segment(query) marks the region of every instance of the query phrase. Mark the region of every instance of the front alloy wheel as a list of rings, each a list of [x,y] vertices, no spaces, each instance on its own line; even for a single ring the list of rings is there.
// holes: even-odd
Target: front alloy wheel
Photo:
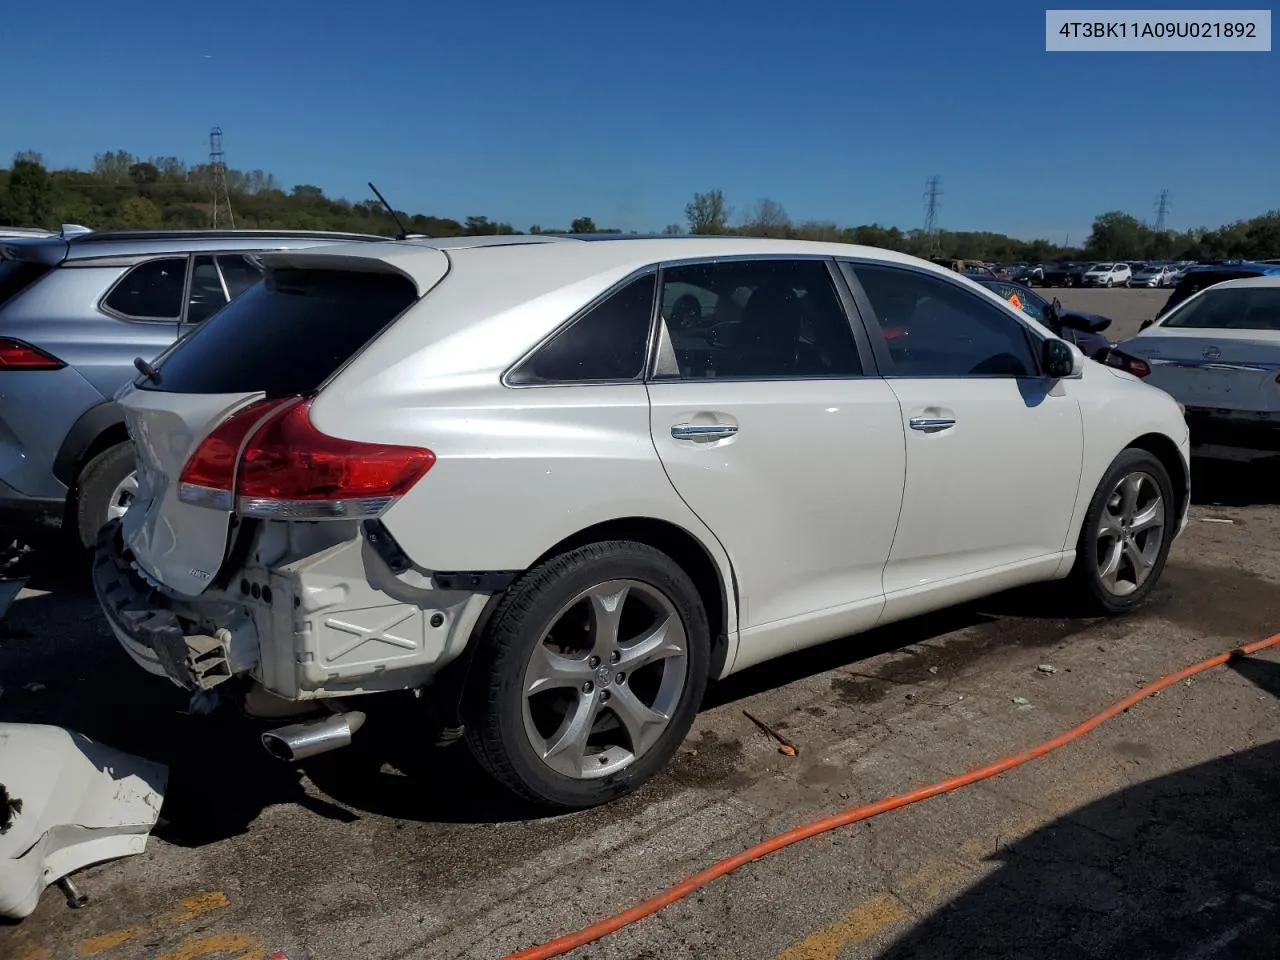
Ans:
[[[1124,476],[1116,483],[1103,508],[1095,544],[1095,564],[1100,583],[1113,596],[1124,597],[1141,588],[1153,571],[1160,557],[1165,534],[1165,502],[1158,483],[1148,472],[1136,471]]]
[[[1116,457],[1096,489],[1081,528],[1069,584],[1084,614],[1118,614],[1136,607],[1151,593],[1163,572],[1179,515],[1169,475],[1161,460],[1147,450],[1129,447]]]

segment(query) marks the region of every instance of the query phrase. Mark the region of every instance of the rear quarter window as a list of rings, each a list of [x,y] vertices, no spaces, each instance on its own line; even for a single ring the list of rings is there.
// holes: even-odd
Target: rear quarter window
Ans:
[[[168,351],[158,362],[160,384],[139,377],[138,388],[177,393],[234,393],[263,391],[269,397],[311,393],[396,319],[418,297],[414,284],[398,274],[289,268],[270,271],[263,283],[255,284]]]

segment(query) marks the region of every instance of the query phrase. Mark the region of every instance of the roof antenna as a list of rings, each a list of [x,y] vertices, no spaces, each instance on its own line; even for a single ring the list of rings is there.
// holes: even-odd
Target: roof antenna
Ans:
[[[404,224],[395,211],[372,182],[368,182],[367,184],[388,212],[400,230],[397,240],[406,240],[413,236],[420,237],[427,236],[423,234],[409,234]]]

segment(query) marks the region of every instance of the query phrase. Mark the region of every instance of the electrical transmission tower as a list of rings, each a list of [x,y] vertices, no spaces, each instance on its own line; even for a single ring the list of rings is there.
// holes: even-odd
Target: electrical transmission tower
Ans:
[[[210,156],[209,161],[212,183],[211,227],[215,229],[222,227],[235,228],[234,216],[231,206],[226,175],[227,170],[222,145],[222,132],[220,127],[213,127],[210,134]]]
[[[1156,218],[1154,227],[1155,233],[1163,232],[1166,228],[1166,220],[1170,205],[1168,189],[1162,189],[1159,194],[1155,203],[1156,211]]]
[[[935,175],[928,180],[924,196],[925,200],[925,225],[924,229],[929,245],[930,253],[937,253],[940,249],[940,239],[938,233],[938,215],[941,194],[940,177]]]

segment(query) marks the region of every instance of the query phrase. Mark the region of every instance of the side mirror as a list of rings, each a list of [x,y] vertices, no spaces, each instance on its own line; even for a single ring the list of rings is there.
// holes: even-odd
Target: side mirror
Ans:
[[[1061,312],[1062,306],[1061,302],[1059,298],[1055,296],[1052,301],[1052,307],[1055,313]]]
[[[1078,349],[1068,342],[1056,338],[1044,340],[1042,348],[1042,365],[1046,376],[1056,380],[1076,376],[1083,372],[1083,355]]]

